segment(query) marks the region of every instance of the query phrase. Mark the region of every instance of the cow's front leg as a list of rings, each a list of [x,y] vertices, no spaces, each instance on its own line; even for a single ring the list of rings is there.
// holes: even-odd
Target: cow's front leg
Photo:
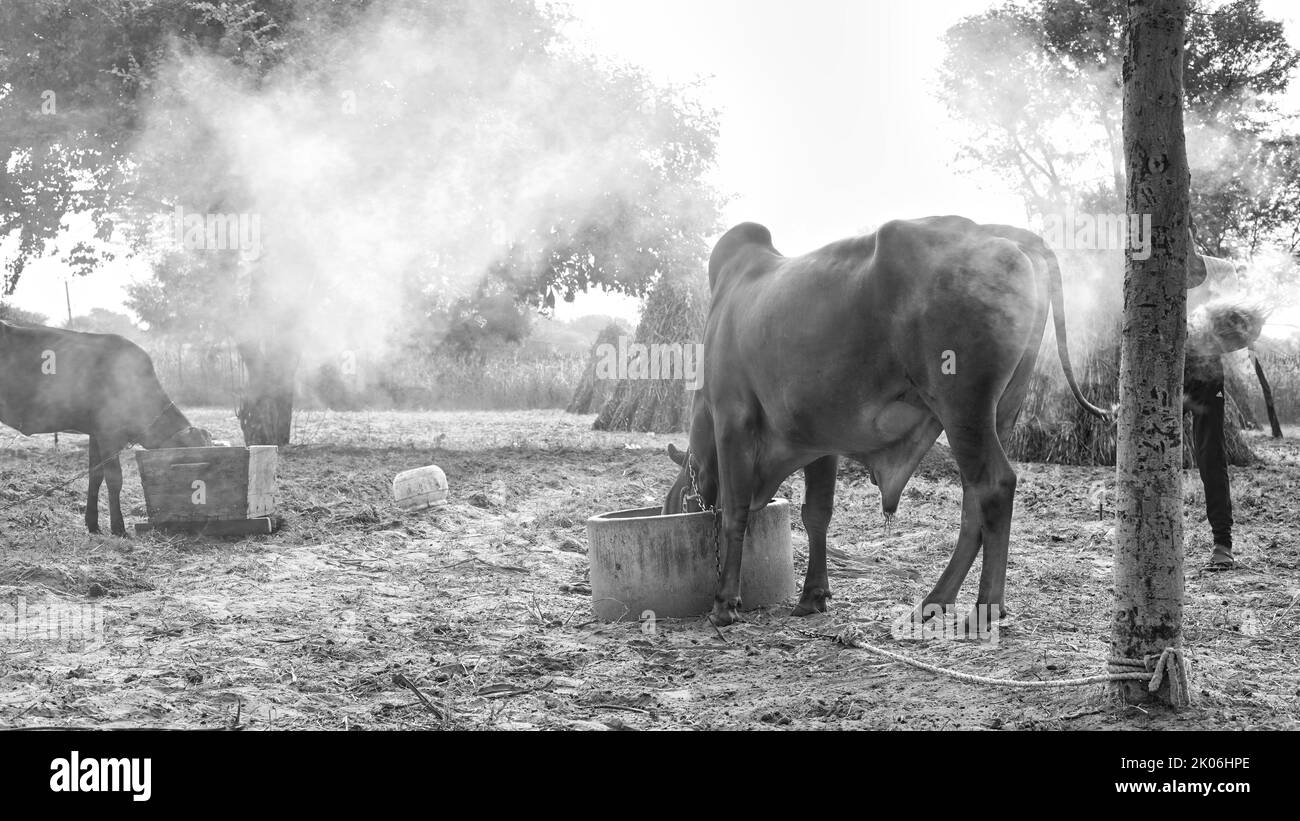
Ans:
[[[724,434],[718,436],[718,464],[719,486],[718,502],[722,509],[721,517],[722,523],[720,549],[723,553],[721,575],[711,615],[713,623],[722,627],[737,621],[742,604],[741,591],[741,572],[744,541],[756,477],[752,437]]]
[[[724,554],[719,582],[711,617],[714,624],[721,626],[729,625],[738,620],[742,603],[740,583],[744,537],[747,527],[749,510],[747,501],[730,508],[724,508],[722,515],[721,549]]]
[[[111,533],[115,536],[123,537],[127,536],[121,507],[120,496],[123,482],[121,465],[118,450],[107,451],[112,455],[104,457],[104,463],[103,472],[107,487],[110,510]]]
[[[88,532],[95,534],[99,533],[98,512],[98,500],[100,488],[104,480],[104,476],[101,463],[100,450],[97,437],[91,436],[89,440],[89,475],[87,499],[85,509],[85,522]]]
[[[832,513],[838,462],[838,457],[832,455],[817,459],[804,468],[805,484],[805,502],[802,508],[802,519],[809,541],[809,561],[800,601],[790,614],[794,616],[804,616],[819,612],[827,612],[828,601],[832,598],[826,566],[826,542],[828,527]]]

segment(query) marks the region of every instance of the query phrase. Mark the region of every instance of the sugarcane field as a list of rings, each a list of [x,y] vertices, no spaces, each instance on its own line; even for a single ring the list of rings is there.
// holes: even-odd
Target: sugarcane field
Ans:
[[[911,767],[947,749],[960,781],[1009,767],[1043,796],[1177,793],[1202,797],[1270,793],[1287,754],[1263,748],[1300,725],[1300,9],[1286,0],[761,0],[4,0],[0,7],[0,757],[14,806],[186,806],[220,765],[272,802],[355,800],[486,779],[485,762],[527,762],[529,776],[501,797],[525,802],[559,782],[566,760],[665,768],[699,749],[679,732],[778,733],[790,750],[822,749],[806,731],[901,731],[865,759],[886,790],[924,791],[933,777]],[[614,731],[650,738],[578,753],[499,745]],[[235,809],[243,790],[217,792],[207,810]]]

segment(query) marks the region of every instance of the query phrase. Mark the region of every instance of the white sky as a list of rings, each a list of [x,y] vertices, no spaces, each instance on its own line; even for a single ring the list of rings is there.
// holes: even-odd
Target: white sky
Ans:
[[[705,81],[700,93],[705,102],[721,109],[717,185],[731,197],[723,222],[759,221],[771,228],[777,248],[788,254],[801,253],[892,219],[953,212],[981,221],[1022,223],[1026,216],[1018,198],[995,185],[985,188],[953,169],[957,129],[934,96],[935,77],[943,54],[939,38],[957,20],[992,5],[985,0],[655,0],[567,0],[578,21],[569,34],[595,51],[646,67],[655,77],[674,82]],[[117,263],[89,277],[71,280],[72,311],[80,315],[95,306],[121,310],[125,283],[146,273],[139,263]],[[11,301],[59,320],[66,318],[63,267],[55,260],[43,260],[26,271]],[[640,305],[634,299],[592,293],[556,310],[561,319],[588,313],[614,313],[634,320]],[[1300,4],[1290,0],[1262,0],[1266,15],[1285,20],[1292,43],[1300,37]]]

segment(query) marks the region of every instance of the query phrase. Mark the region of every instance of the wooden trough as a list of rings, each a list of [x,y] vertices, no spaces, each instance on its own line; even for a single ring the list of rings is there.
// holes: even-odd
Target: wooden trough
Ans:
[[[152,530],[199,533],[215,536],[240,536],[272,533],[279,524],[274,512],[274,496],[278,449],[274,446],[210,447],[140,450],[135,453],[145,497],[148,522],[135,524],[137,535]]]
[[[695,617],[711,610],[718,580],[718,568],[725,559],[715,542],[715,516],[706,512],[660,516],[660,508],[641,508],[601,514],[587,520],[593,610],[599,618],[609,621],[640,618],[645,611],[652,611],[656,618]],[[789,501],[777,498],[749,516],[741,572],[741,594],[744,610],[785,602],[796,592],[789,518]]]

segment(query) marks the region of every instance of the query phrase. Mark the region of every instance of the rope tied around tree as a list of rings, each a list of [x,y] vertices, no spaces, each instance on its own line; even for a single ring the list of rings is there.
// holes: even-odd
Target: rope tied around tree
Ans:
[[[1125,680],[1146,681],[1150,692],[1157,692],[1168,676],[1171,704],[1178,709],[1190,705],[1190,694],[1185,656],[1180,648],[1166,648],[1158,655],[1148,655],[1141,659],[1111,659],[1108,663],[1108,673],[1076,678],[1041,681],[1030,681],[997,678],[953,670],[911,658],[900,653],[873,646],[865,641],[863,629],[851,624],[835,635],[809,634],[832,639],[838,643],[861,650],[924,670],[970,683],[1025,689],[1061,688]]]
[[[1112,674],[1134,679],[1150,675],[1148,690],[1153,693],[1158,692],[1167,675],[1170,692],[1170,703],[1176,707],[1184,707],[1190,705],[1190,691],[1187,661],[1182,648],[1166,647],[1157,655],[1149,654],[1140,659],[1129,659],[1113,658],[1108,661],[1108,669]],[[1136,675],[1128,671],[1136,670],[1141,671]]]

